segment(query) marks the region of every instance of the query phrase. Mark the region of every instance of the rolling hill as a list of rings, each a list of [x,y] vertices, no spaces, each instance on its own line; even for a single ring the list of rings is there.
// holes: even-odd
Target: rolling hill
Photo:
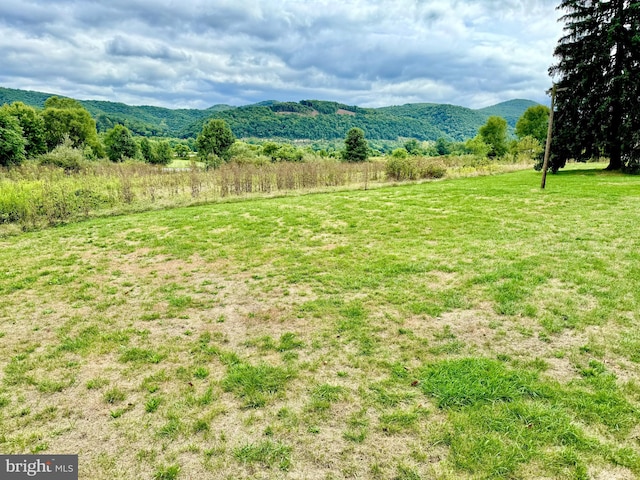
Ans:
[[[204,122],[210,118],[224,119],[237,137],[325,140],[342,139],[351,127],[362,128],[370,140],[393,140],[404,137],[422,140],[435,140],[441,137],[458,141],[473,137],[489,116],[494,115],[504,117],[512,129],[524,110],[537,103],[529,100],[516,99],[481,109],[471,109],[454,105],[425,103],[377,108],[365,108],[327,101],[313,100],[303,100],[299,102],[280,102],[271,100],[244,106],[215,105],[207,109],[173,109],[151,106],[133,106],[116,102],[89,100],[80,101],[96,120],[99,131],[104,131],[119,123],[125,125],[137,135],[194,138],[200,131]],[[40,108],[51,94],[0,87],[0,104],[18,101]]]

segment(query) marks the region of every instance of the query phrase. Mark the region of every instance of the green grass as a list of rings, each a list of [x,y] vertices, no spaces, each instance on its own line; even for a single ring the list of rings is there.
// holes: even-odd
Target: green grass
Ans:
[[[231,365],[222,383],[223,387],[226,391],[232,392],[244,400],[246,407],[260,407],[264,405],[268,399],[284,389],[285,385],[292,379],[293,373],[284,368],[271,366],[266,364],[260,364],[256,366],[242,363]]]
[[[101,218],[0,239],[0,451],[7,453],[62,452],[80,448],[85,462],[79,478],[101,480],[111,478],[393,478],[475,479],[496,478],[634,478],[640,476],[640,336],[640,237],[634,234],[640,221],[640,178],[595,170],[591,164],[549,177],[546,191],[539,190],[539,174],[531,171],[393,187],[240,201]]]
[[[178,478],[178,475],[181,470],[179,465],[170,465],[163,467],[159,468],[154,475],[154,480],[174,480]]]
[[[291,465],[291,448],[283,444],[269,441],[264,441],[257,444],[249,444],[241,446],[234,450],[234,455],[237,460],[244,463],[259,463],[267,467],[272,468],[276,466],[281,470],[287,471]]]

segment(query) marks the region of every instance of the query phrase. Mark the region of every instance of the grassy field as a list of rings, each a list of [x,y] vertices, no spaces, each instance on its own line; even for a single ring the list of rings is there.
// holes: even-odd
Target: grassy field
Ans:
[[[546,191],[539,190],[539,174],[531,171],[392,187],[215,204],[98,219],[0,239],[0,453],[79,453],[81,479],[334,479],[353,478],[390,479],[553,478],[634,479],[640,475],[640,178],[602,172],[591,165],[550,176]]]

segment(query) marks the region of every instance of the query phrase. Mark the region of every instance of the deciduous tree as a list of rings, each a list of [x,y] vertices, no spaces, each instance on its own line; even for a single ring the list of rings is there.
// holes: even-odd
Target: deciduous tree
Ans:
[[[203,127],[196,140],[196,146],[200,157],[206,163],[211,156],[218,157],[226,161],[228,160],[228,153],[229,149],[236,139],[233,133],[224,120],[218,119],[210,119]]]
[[[45,129],[44,121],[40,113],[32,107],[20,102],[15,102],[10,105],[5,105],[1,108],[12,116],[16,118],[22,129],[23,135],[25,142],[25,152],[28,158],[46,152]]]
[[[25,141],[23,135],[22,129],[17,119],[2,109],[0,109],[0,165],[5,166],[15,166],[20,165],[25,158]]]
[[[82,148],[86,145],[90,146],[96,155],[101,156],[105,153],[97,135],[96,123],[92,118],[88,111],[78,102],[72,99],[55,97],[48,98],[45,102],[45,108],[42,113],[45,126],[45,136],[48,149],[52,149],[63,141],[67,134],[75,148]]]
[[[504,118],[496,116],[490,116],[487,121],[486,124],[481,127],[478,132],[480,139],[489,146],[488,157],[501,157],[508,151],[507,136],[507,123]]]
[[[170,145],[168,141],[163,140],[158,142],[155,146],[155,163],[162,165],[169,165],[173,160],[173,150]]]
[[[150,140],[146,137],[142,137],[139,144],[139,149],[142,156],[146,163],[155,163],[155,152],[152,144]]]
[[[550,111],[549,107],[542,105],[535,105],[527,109],[516,123],[515,133],[519,139],[523,139],[528,136],[530,136],[537,140],[543,145],[546,141],[548,127],[548,123]]]
[[[110,130],[106,133],[104,141],[106,147],[107,155],[111,161],[116,162],[122,161],[126,158],[135,158],[138,150],[138,146],[133,137],[127,128],[121,125],[115,125],[113,129]]]

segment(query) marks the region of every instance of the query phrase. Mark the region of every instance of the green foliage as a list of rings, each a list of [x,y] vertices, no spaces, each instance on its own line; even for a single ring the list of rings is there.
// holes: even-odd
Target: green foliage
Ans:
[[[489,156],[491,150],[491,146],[487,144],[483,138],[479,134],[473,138],[466,141],[464,145],[465,151],[470,154],[475,155],[482,158]]]
[[[408,151],[403,148],[394,149],[391,155],[394,159],[406,159],[409,155]]]
[[[16,102],[21,102],[39,109],[42,109],[47,98],[51,96],[50,94],[27,90],[12,89],[3,87],[0,87],[0,105],[9,104]]]
[[[52,96],[47,98],[44,105],[45,109],[49,108],[66,109],[84,109],[81,103],[77,100],[70,98],[64,97]]]
[[[492,116],[487,120],[486,124],[481,127],[478,132],[480,139],[490,147],[488,154],[491,157],[502,157],[508,152],[507,137],[507,123],[505,119],[496,116]]]
[[[447,155],[451,153],[452,151],[452,147],[451,142],[449,142],[446,138],[442,137],[438,137],[435,145],[436,153],[441,156]]]
[[[173,150],[170,145],[168,141],[163,140],[156,143],[155,148],[154,163],[162,165],[169,165],[173,160]]]
[[[489,116],[496,115],[506,118],[511,129],[525,109],[535,103],[525,100],[515,100],[478,110],[450,105],[426,104],[412,104],[372,109],[326,101],[304,100],[300,102],[263,102],[259,104],[237,107],[218,105],[205,110],[185,109],[172,110],[160,107],[142,106],[131,106],[120,103],[99,101],[84,101],[78,102],[94,116],[99,132],[105,132],[118,124],[125,125],[134,135],[189,138],[196,138],[208,118],[216,118],[224,120],[238,138],[338,140],[342,141],[350,128],[357,127],[366,131],[370,143],[387,140],[395,141],[399,138],[433,141],[440,137],[460,141],[473,137]],[[40,109],[49,95],[40,93],[0,88],[0,103],[20,101]],[[410,152],[421,155],[427,152]]]
[[[526,136],[515,142],[511,149],[512,153],[519,159],[528,159],[541,161],[544,151],[543,144],[537,139],[532,136]]]
[[[272,159],[262,154],[262,148],[258,145],[251,144],[241,141],[237,141],[229,148],[228,155],[231,161],[236,164],[266,165],[270,163]]]
[[[262,153],[274,162],[285,161],[302,161],[304,157],[304,153],[299,149],[292,145],[287,143],[281,144],[274,142],[265,142],[262,147]]]
[[[210,159],[214,156],[226,161],[229,159],[228,154],[229,149],[235,141],[235,137],[230,129],[224,120],[216,119],[210,119],[203,127],[196,140],[196,145],[200,158],[209,165]]]
[[[191,150],[187,145],[181,143],[176,145],[175,144],[174,151],[177,157],[182,159],[186,159]]]
[[[369,141],[380,140],[396,140],[400,138],[411,138],[421,141],[434,141],[440,137],[461,141],[473,136],[490,115],[499,115],[508,119],[510,128],[514,127],[517,120],[533,102],[522,100],[507,102],[486,109],[476,110],[451,105],[417,104],[372,109],[312,100],[300,101],[301,106],[312,107],[315,112],[292,112],[286,113],[274,111],[274,105],[258,104],[229,109],[213,113],[213,117],[225,120],[237,137],[242,138],[256,137],[261,138],[310,139],[314,140],[327,139],[343,139],[348,129],[356,127],[366,131]],[[195,136],[202,126],[202,119],[181,130],[181,137]],[[288,108],[293,111],[293,106],[275,108]]]
[[[21,102],[15,102],[10,105],[3,105],[1,109],[17,119],[19,124],[22,128],[23,136],[25,140],[25,151],[27,158],[46,152],[45,129],[44,121],[40,114],[33,107],[28,106]]]
[[[52,149],[63,141],[66,135],[70,138],[75,148],[82,148],[86,145],[90,146],[97,155],[102,157],[104,150],[97,137],[96,124],[86,109],[84,109],[80,103],[71,99],[56,97],[54,96],[47,99],[45,103],[45,108],[42,113],[45,127],[45,137],[48,149]]]
[[[398,181],[434,178],[443,178],[446,174],[446,167],[437,161],[426,157],[409,157],[406,152],[392,155],[386,162],[385,170],[387,177]]]
[[[416,155],[423,153],[420,147],[419,141],[413,138],[408,140],[403,144],[404,148],[409,154]]]
[[[541,145],[545,145],[548,131],[548,124],[550,112],[549,108],[543,105],[537,105],[528,108],[523,114],[516,124],[515,133],[520,140],[521,140],[528,136],[538,141]]]
[[[173,156],[174,150],[168,140],[160,140],[158,141],[150,140],[146,137],[142,137],[139,142],[138,147],[141,155],[145,162],[160,165],[169,165],[173,160]],[[191,151],[188,146],[182,143],[177,143],[175,152],[179,151],[182,152],[182,157],[178,155],[178,158],[187,158],[190,151]]]
[[[61,168],[68,172],[75,172],[79,171],[86,161],[85,156],[83,151],[74,147],[68,136],[65,136],[62,143],[58,145],[51,151],[41,155],[37,158],[39,163],[42,165],[49,165]]]
[[[609,170],[617,170],[640,161],[640,87],[637,80],[640,76],[640,10],[636,2],[628,2],[620,0],[608,2],[582,2],[575,0],[563,0],[558,7],[564,12],[564,35],[559,41],[554,53],[558,62],[550,68],[550,73],[559,79],[556,99],[557,111],[554,123],[551,166],[553,171],[563,167],[569,159],[584,161],[603,156],[610,158]]]
[[[142,137],[139,142],[139,150],[141,155],[145,162],[150,163],[155,163],[155,152],[151,142],[147,137]]]
[[[138,150],[138,146],[133,137],[127,128],[121,125],[117,125],[106,133],[104,141],[108,158],[114,162],[120,162],[127,158],[135,158]]]
[[[345,149],[343,155],[343,159],[348,162],[359,162],[366,161],[369,155],[369,145],[365,138],[365,134],[363,130],[358,128],[352,128],[347,133],[345,140]]]
[[[0,166],[16,166],[21,164],[25,159],[25,140],[23,136],[23,132],[17,119],[3,109],[0,109]]]

